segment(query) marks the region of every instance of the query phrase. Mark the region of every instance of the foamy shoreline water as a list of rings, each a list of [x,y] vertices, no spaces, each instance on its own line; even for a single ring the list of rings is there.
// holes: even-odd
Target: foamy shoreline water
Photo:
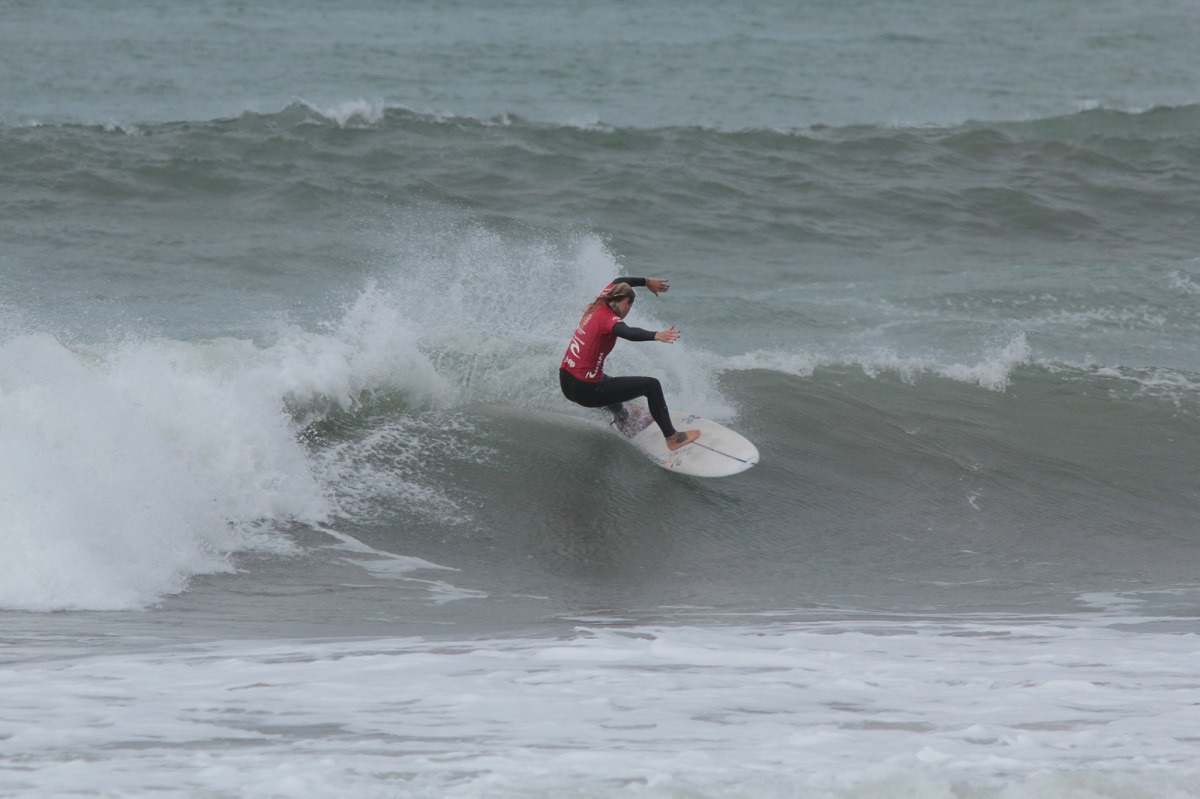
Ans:
[[[69,791],[80,795],[211,796],[540,796],[565,792],[575,796],[765,796],[861,797],[887,794],[1088,797],[1107,795],[1195,796],[1200,778],[1191,755],[1200,696],[1191,678],[1200,649],[1195,634],[1131,632],[1048,619],[1039,622],[965,621],[822,623],[705,628],[589,628],[565,639],[437,640],[404,639],[334,642],[213,643],[10,663],[0,681],[5,717],[0,751],[8,764],[0,783],[7,796],[22,797]],[[80,791],[78,770],[87,769],[92,787]]]

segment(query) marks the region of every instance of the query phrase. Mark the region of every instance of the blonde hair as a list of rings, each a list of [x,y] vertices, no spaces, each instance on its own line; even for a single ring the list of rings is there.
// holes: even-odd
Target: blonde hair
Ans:
[[[636,295],[633,288],[625,282],[619,282],[610,286],[584,309],[581,325],[595,312],[599,306],[626,299],[635,299]]]
[[[608,302],[617,300],[621,300],[627,297],[635,297],[635,293],[632,287],[628,284],[624,282],[613,284],[597,297],[597,302]]]

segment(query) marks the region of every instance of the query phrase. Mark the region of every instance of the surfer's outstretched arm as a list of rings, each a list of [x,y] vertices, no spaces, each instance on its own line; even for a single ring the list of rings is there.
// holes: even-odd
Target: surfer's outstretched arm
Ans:
[[[658,278],[632,277],[619,277],[611,280],[610,285],[614,285],[618,283],[625,283],[634,288],[643,287],[647,288],[657,296],[659,294],[669,290],[669,280]]]
[[[612,329],[613,334],[620,338],[631,341],[639,342],[656,340],[658,333],[650,330],[631,326],[623,322],[617,322]]]
[[[673,343],[678,340],[680,333],[677,328],[673,325],[666,329],[658,331],[654,331],[630,326],[623,322],[618,322],[612,329],[613,334],[623,339],[637,342],[642,341],[658,341],[666,343]]]

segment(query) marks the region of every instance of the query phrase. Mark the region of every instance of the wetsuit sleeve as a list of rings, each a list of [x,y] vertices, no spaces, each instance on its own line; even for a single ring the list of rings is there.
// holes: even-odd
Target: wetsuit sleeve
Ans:
[[[642,287],[646,287],[647,278],[641,277],[617,277],[608,284],[611,286],[623,282],[634,288]]]
[[[655,340],[656,332],[640,328],[632,327],[623,322],[617,322],[612,328],[612,333],[621,338],[632,341],[650,341]]]

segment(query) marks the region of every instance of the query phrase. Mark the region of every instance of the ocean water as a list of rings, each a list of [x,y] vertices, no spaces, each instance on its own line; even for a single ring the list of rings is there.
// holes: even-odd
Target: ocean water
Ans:
[[[1200,797],[1200,310],[1200,7],[1188,0],[1025,2],[679,3],[194,2],[180,6],[58,0],[0,7],[0,796],[365,797],[1116,799]],[[671,406],[725,422],[757,443],[763,461],[738,477],[704,481],[663,472],[558,393],[555,370],[582,306],[616,275],[665,276],[672,290],[636,303],[632,324],[682,329],[678,345],[620,343],[608,371],[661,377]]]

